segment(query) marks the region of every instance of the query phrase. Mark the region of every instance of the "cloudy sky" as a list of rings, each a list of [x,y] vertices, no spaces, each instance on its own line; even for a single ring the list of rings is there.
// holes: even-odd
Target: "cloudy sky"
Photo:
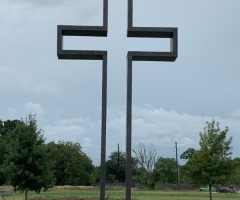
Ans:
[[[160,156],[167,157],[175,157],[174,144],[178,141],[179,155],[189,147],[198,148],[199,132],[203,130],[206,121],[214,119],[220,123],[221,128],[230,127],[228,137],[233,137],[233,157],[240,157],[240,95],[239,91],[240,79],[240,22],[240,0],[230,0],[134,0],[134,26],[159,27],[178,27],[179,37],[179,55],[175,63],[159,62],[133,62],[133,147],[142,142],[155,145]],[[37,114],[38,127],[45,131],[44,135],[47,142],[60,140],[79,142],[84,150],[97,166],[100,162],[101,94],[101,61],[82,61],[58,60],[56,51],[57,41],[57,25],[102,25],[102,17],[103,11],[102,0],[0,0],[0,92],[1,96],[0,113],[1,120],[26,118],[30,113]],[[169,39],[127,38],[127,0],[109,0],[109,15],[108,38],[64,37],[64,49],[101,50],[108,50],[108,100],[107,123],[107,156],[120,145],[120,150],[125,151],[126,109],[126,56],[128,50],[169,51]]]

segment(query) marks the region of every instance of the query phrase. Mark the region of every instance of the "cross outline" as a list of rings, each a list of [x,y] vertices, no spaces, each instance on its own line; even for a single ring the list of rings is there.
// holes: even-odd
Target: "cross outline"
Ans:
[[[127,58],[127,96],[126,129],[126,199],[131,200],[131,162],[132,118],[132,61],[161,61],[174,62],[178,55],[178,28],[143,27],[133,27],[133,0],[128,0],[128,20],[127,37],[139,37],[162,38],[171,38],[170,47],[170,52],[132,51],[128,51]],[[108,23],[108,0],[103,0],[103,26],[82,26],[60,25],[57,26],[57,53],[58,59],[83,60],[102,60],[102,116],[101,139],[101,163],[100,196],[101,200],[105,200],[105,172],[106,150],[106,124],[107,102],[107,51],[96,51],[92,50],[88,51],[84,50],[63,50],[63,36],[86,36],[107,37]]]

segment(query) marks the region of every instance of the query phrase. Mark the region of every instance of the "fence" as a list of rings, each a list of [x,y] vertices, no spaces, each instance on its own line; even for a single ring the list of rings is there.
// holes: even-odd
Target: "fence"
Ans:
[[[2,200],[6,200],[10,199],[14,200],[14,192],[12,191],[0,191],[0,195],[2,198]]]
[[[176,190],[178,189],[178,185],[176,184],[169,184],[155,183],[155,190]],[[190,190],[194,189],[191,185],[187,184],[179,184],[179,190]]]

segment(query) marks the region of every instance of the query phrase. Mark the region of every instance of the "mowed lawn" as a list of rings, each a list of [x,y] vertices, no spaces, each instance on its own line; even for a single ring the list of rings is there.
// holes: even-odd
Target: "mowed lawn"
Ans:
[[[137,200],[209,200],[208,192],[204,192],[176,191],[164,191],[136,190],[132,192],[132,199]],[[55,189],[51,189],[46,192],[42,192],[38,194],[31,192],[29,192],[29,200],[33,199],[34,200],[40,200],[38,199],[44,200],[44,199],[48,200],[53,199],[53,200],[62,199],[74,199],[72,197],[77,197],[83,199],[85,198],[89,200],[92,199],[99,199],[99,190],[95,189],[89,190],[79,190]],[[235,200],[240,199],[240,193],[213,193],[213,200]],[[112,190],[108,189],[106,192],[106,198],[109,194],[108,200],[123,200],[125,195],[125,190]],[[14,199],[17,200],[24,200],[24,194],[17,192]]]

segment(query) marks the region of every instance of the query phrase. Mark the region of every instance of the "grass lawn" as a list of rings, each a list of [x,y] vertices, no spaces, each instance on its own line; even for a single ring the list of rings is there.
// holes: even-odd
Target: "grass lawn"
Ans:
[[[164,191],[136,190],[132,192],[132,199],[137,200],[209,200],[208,192],[204,192],[174,191]],[[99,198],[99,190],[95,189],[79,190],[55,189],[51,189],[46,192],[41,192],[39,195],[33,192],[29,192],[29,200],[54,200],[61,199],[74,200],[78,198],[70,198],[73,197],[77,197],[81,199],[94,200]],[[240,193],[213,193],[213,200],[235,200],[240,199]],[[114,190],[106,189],[106,198],[109,194],[108,200],[123,200],[125,195],[125,190]],[[16,192],[14,200],[24,200],[24,194],[22,193]]]

